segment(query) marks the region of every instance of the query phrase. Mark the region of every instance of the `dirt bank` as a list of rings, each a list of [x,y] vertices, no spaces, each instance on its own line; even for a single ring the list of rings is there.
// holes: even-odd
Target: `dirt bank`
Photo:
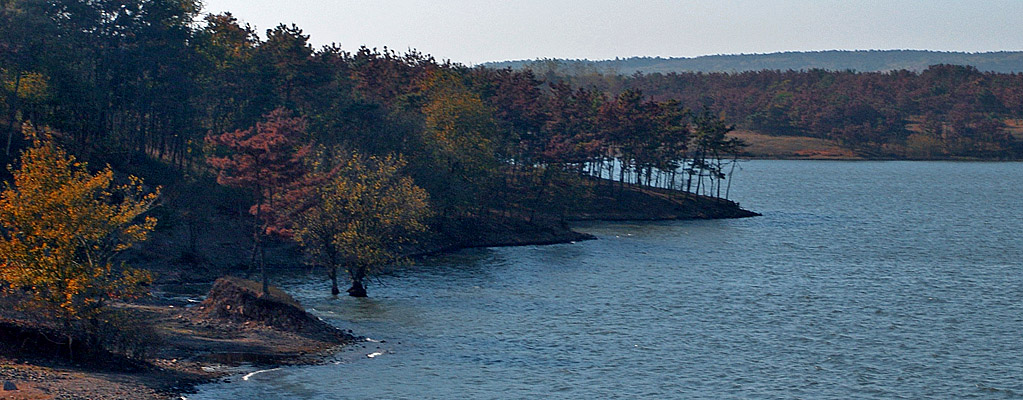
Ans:
[[[154,298],[142,304],[120,304],[116,306],[137,321],[143,321],[152,334],[153,352],[145,361],[128,365],[109,365],[105,363],[68,361],[66,357],[42,354],[9,342],[0,348],[0,380],[17,390],[0,390],[0,399],[177,399],[196,384],[225,376],[232,372],[231,365],[240,362],[274,365],[286,365],[315,363],[337,352],[340,347],[358,340],[351,333],[339,330],[306,313],[296,301],[277,289],[272,290],[271,298],[259,297],[257,283],[234,278],[217,282],[205,301],[199,303],[185,299]]]

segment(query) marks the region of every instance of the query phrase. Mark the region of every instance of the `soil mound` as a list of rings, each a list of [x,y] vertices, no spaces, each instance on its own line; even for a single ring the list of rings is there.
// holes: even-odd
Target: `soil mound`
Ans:
[[[216,319],[225,319],[234,322],[258,322],[283,331],[297,332],[312,328],[321,328],[329,325],[305,311],[296,300],[278,288],[270,286],[268,295],[261,294],[261,283],[230,276],[217,279],[207,297],[201,305],[201,310],[208,317]]]

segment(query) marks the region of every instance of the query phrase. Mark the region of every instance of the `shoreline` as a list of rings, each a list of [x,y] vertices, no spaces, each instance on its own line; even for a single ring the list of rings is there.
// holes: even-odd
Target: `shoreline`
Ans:
[[[1006,159],[984,158],[957,157],[935,158],[908,158],[886,157],[864,157],[860,156],[842,157],[798,157],[766,156],[758,156],[744,155],[739,160],[762,161],[840,161],[863,162],[879,161],[884,162],[904,161],[911,162],[989,162],[993,163],[1002,162],[1023,162],[1023,158],[1019,159],[1012,158]]]
[[[320,364],[362,339],[336,327],[322,326],[296,331],[283,330],[258,321],[237,321],[212,317],[203,311],[203,304],[156,295],[143,304],[118,304],[113,306],[151,327],[152,354],[134,365],[121,366],[85,361],[70,362],[64,357],[38,354],[0,355],[0,383],[10,383],[18,390],[0,391],[0,399],[33,399],[74,398],[133,400],[180,399],[182,394],[193,393],[197,385],[214,382],[236,374],[241,366],[270,367]]]
[[[238,271],[229,263],[215,260],[228,260],[244,248],[236,243],[221,243],[221,250],[227,254],[209,254],[205,265],[196,265],[194,273],[183,274],[181,266],[164,255],[173,253],[167,247],[174,237],[165,233],[164,238],[136,256],[142,264],[160,275],[152,296],[147,301],[119,306],[151,325],[162,344],[146,359],[147,367],[128,371],[112,371],[105,368],[37,358],[0,355],[0,380],[12,382],[20,390],[0,392],[0,397],[15,399],[52,399],[59,395],[111,399],[179,399],[200,384],[216,382],[239,372],[229,366],[247,363],[261,368],[322,363],[361,342],[350,332],[338,327],[322,326],[303,333],[286,332],[266,324],[216,319],[204,315],[196,297],[202,297],[202,289],[219,276]],[[736,202],[693,195],[681,196],[662,189],[628,187],[622,192],[595,196],[558,221],[548,219],[531,221],[520,218],[498,218],[488,226],[472,220],[458,221],[423,244],[409,256],[419,258],[471,248],[560,244],[597,239],[592,235],[573,230],[568,223],[596,221],[655,221],[742,218],[761,215],[741,208]],[[283,246],[274,250],[273,266],[301,265],[293,248]]]

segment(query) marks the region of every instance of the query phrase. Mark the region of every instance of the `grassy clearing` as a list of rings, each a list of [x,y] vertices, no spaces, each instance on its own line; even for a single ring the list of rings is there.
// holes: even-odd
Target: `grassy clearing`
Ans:
[[[772,136],[750,131],[740,130],[731,132],[729,136],[744,140],[749,145],[745,150],[744,155],[755,158],[790,159],[861,159],[853,150],[843,147],[831,140],[805,137],[785,136]]]

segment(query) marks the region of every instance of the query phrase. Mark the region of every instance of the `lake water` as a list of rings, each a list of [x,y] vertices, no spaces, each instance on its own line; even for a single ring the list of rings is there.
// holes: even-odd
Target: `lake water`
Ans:
[[[587,223],[578,229],[598,235],[599,240],[563,245],[468,250],[435,259],[385,277],[369,287],[371,299],[330,298],[325,280],[318,275],[292,277],[282,285],[323,319],[378,341],[351,347],[326,365],[283,368],[204,387],[188,399],[314,399],[685,398],[689,399],[750,398],[1022,398],[1023,389],[1023,163],[751,161],[738,171],[731,196],[764,217],[739,220],[638,223]]]

